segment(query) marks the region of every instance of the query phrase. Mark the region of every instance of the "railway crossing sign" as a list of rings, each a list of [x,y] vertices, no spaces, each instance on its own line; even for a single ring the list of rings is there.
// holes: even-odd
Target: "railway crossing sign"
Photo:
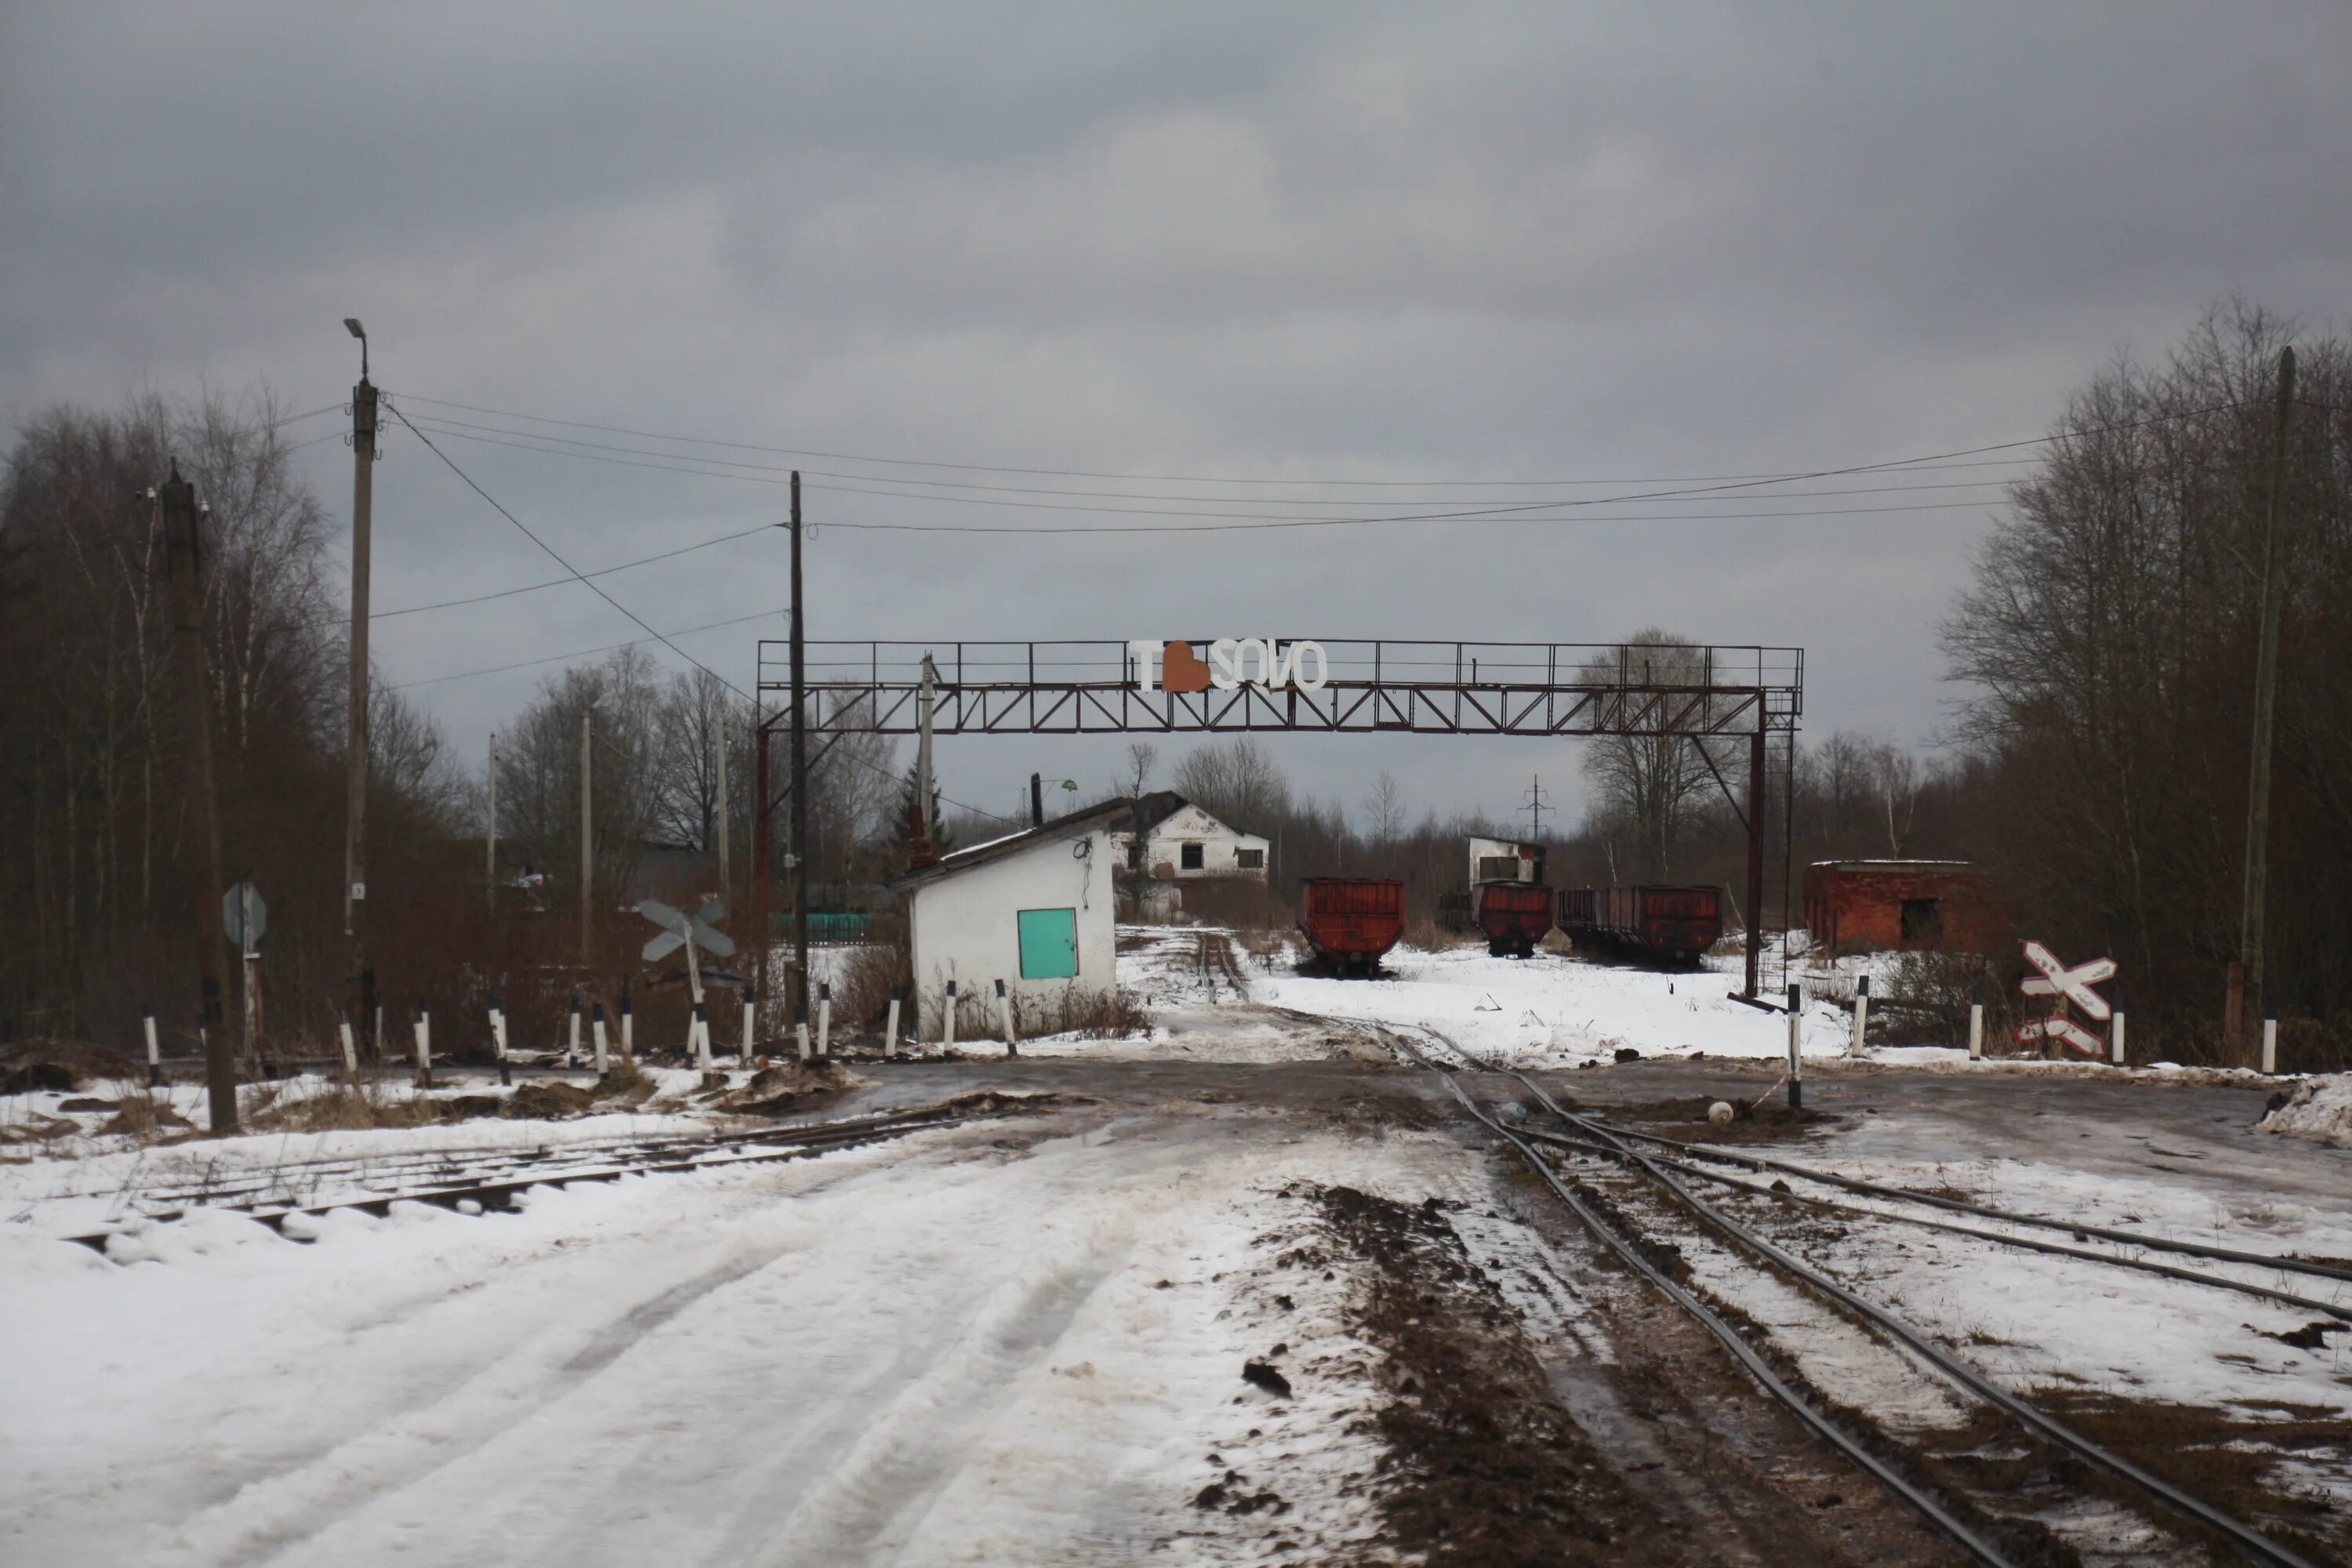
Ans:
[[[2095,1021],[2105,1022],[2112,1016],[2111,1004],[2093,987],[2116,974],[2116,965],[2111,958],[2101,957],[2070,968],[2042,943],[2029,940],[2022,943],[2025,959],[2040,973],[2023,978],[2020,989],[2025,995],[2056,997],[2055,1007],[2050,1016],[2024,1020],[2015,1027],[2015,1037],[2021,1043],[2038,1040],[2056,1040],[2083,1055],[2095,1058],[2104,1054],[2101,1039],[2069,1016],[2069,1004],[2079,1007]]]
[[[2027,995],[2062,995],[2096,1021],[2106,1021],[2111,1016],[2110,1005],[2093,986],[2116,975],[2116,966],[2112,959],[2102,957],[2071,968],[2064,965],[2040,942],[2028,940],[2023,944],[2024,956],[2041,973],[2024,978],[2021,989]]]
[[[716,898],[709,900],[689,916],[658,900],[646,899],[637,907],[640,914],[663,931],[646,943],[641,952],[645,962],[655,962],[689,943],[717,957],[731,957],[737,949],[731,939],[716,928],[715,921],[724,918],[724,903]]]

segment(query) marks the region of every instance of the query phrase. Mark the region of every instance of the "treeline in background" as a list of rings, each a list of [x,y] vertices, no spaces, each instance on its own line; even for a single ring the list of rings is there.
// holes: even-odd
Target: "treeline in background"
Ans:
[[[2225,969],[2239,949],[2257,633],[2272,477],[2277,352],[2292,338],[2301,362],[2279,493],[2284,580],[2267,909],[2269,986],[2295,1066],[2352,1062],[2352,353],[2343,336],[2234,308],[2210,313],[2161,361],[2119,356],[2076,392],[1955,595],[1940,637],[1959,700],[1939,745],[1923,756],[1866,733],[1835,732],[1774,753],[1764,822],[1769,869],[1762,923],[1801,916],[1793,878],[1812,859],[1951,857],[1983,866],[2027,933],[2070,957],[2116,956],[2141,1051],[2215,1060]],[[162,537],[146,492],[176,464],[206,505],[207,647],[225,870],[271,900],[262,972],[273,1036],[326,1041],[341,1008],[345,635],[338,522],[292,475],[282,413],[269,398],[47,409],[18,429],[0,496],[0,1032],[130,1044],[144,1002],[183,1039],[194,1026],[191,845]],[[498,873],[484,861],[489,761],[454,756],[438,729],[379,671],[371,705],[370,952],[388,1005],[432,1005],[462,1047],[487,991],[505,994],[511,1016],[556,1016],[572,994],[614,1002],[648,929],[617,910],[667,845],[707,858],[727,826],[730,903],[751,894],[754,710],[716,676],[667,671],[639,647],[553,674],[497,734]],[[1357,800],[1295,793],[1264,742],[1242,736],[1166,757],[1139,741],[1108,795],[1170,786],[1274,844],[1265,893],[1236,893],[1233,918],[1279,922],[1297,877],[1329,874],[1399,877],[1420,921],[1464,883],[1465,835],[1528,838],[1525,817],[1435,815],[1381,774]],[[1744,899],[1744,831],[1694,741],[1587,742],[1588,815],[1545,829],[1554,884],[1714,883]],[[819,747],[810,790],[812,907],[855,908],[903,864],[910,784],[890,742],[850,735]],[[588,717],[590,933],[583,953],[579,920],[583,714]],[[1686,656],[1688,627],[1647,626],[1626,637],[1654,667]],[[1021,823],[946,806],[949,844],[979,842]],[[1718,742],[1711,761],[1734,790],[1745,790],[1745,742]],[[679,868],[680,895],[717,886],[705,858]],[[786,908],[780,836],[772,905]]]

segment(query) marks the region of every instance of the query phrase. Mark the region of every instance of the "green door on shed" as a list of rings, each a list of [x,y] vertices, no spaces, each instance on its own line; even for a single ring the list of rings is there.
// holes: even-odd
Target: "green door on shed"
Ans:
[[[1022,978],[1045,979],[1073,977],[1078,973],[1075,909],[1021,910],[1017,914]]]

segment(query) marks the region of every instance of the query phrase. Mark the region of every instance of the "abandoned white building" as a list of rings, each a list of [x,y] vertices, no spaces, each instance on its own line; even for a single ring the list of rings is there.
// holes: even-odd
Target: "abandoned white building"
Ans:
[[[1115,852],[1108,830],[1129,813],[1129,802],[1118,800],[954,853],[902,875],[891,884],[907,902],[916,1038],[940,1038],[950,981],[956,983],[961,1037],[977,1027],[996,1030],[995,984],[1003,980],[1025,1021],[1052,1020],[1084,994],[1115,992]]]
[[[1147,879],[1179,881],[1214,878],[1252,878],[1263,882],[1267,878],[1268,839],[1231,826],[1175,793],[1162,791],[1145,795],[1136,800],[1134,820],[1115,824],[1110,838],[1120,865]],[[1139,858],[1134,851],[1139,833],[1142,847]]]

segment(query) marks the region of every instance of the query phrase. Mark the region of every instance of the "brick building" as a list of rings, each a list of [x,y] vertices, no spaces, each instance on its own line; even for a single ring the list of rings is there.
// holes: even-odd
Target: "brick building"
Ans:
[[[1990,952],[2007,946],[2011,937],[2009,912],[1976,868],[1967,862],[1931,860],[1836,860],[1808,866],[1803,885],[1805,919],[1818,952],[1830,954],[1889,950]]]

